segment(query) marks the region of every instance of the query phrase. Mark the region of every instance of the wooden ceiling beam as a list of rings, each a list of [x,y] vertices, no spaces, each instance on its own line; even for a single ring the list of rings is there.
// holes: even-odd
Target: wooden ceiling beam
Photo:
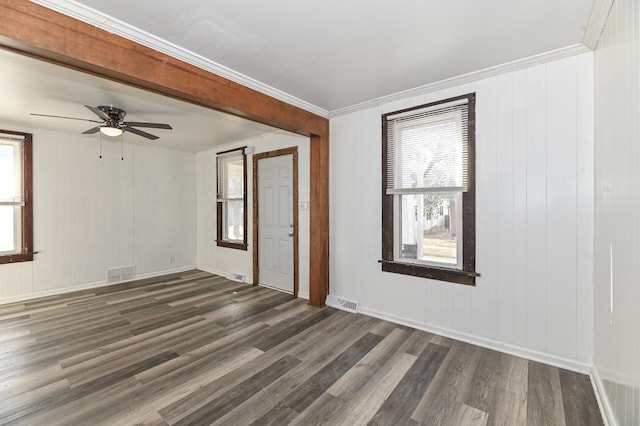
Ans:
[[[311,150],[310,251],[310,304],[318,306],[324,305],[329,286],[329,169],[328,164],[329,142],[329,123],[327,119],[147,47],[26,0],[0,0],[0,13],[3,18],[0,27],[0,47],[60,65],[78,70],[167,96],[310,137]]]

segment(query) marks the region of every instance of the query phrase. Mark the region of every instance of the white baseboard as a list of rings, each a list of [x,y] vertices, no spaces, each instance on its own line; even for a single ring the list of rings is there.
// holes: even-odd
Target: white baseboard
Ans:
[[[102,281],[90,283],[67,287],[58,288],[24,295],[0,299],[0,305],[19,302],[44,297],[51,296],[89,289],[109,286],[134,281],[166,275],[174,273],[184,272],[197,269],[195,265],[191,265],[182,267],[138,275],[134,278],[130,280],[125,280],[109,283]]]
[[[602,416],[605,426],[617,426],[617,423],[605,389],[597,368],[594,365],[589,375],[590,375],[592,385]]]
[[[198,264],[197,269],[213,274],[225,277],[229,274],[229,272],[218,270],[213,268],[205,267],[199,265]],[[309,295],[308,291],[304,292],[299,289],[298,292],[298,298],[309,300]],[[245,283],[250,284],[252,284],[252,281],[247,281],[245,278]]]
[[[196,268],[199,270],[210,273],[215,275],[224,276],[222,277],[226,276],[226,272],[220,271],[212,268],[206,267],[200,265],[196,265]]]
[[[591,365],[560,357],[485,338],[445,328],[430,325],[422,323],[409,319],[377,311],[361,306],[358,311],[365,315],[381,319],[450,338],[508,354],[517,356],[561,368],[588,375],[592,367]],[[338,309],[343,309],[339,305],[332,303],[328,305]]]
[[[197,268],[199,270],[224,277],[228,277],[229,273],[231,272],[218,270],[213,268],[205,267],[198,265]],[[251,284],[253,283],[247,280],[248,277],[245,273],[245,278],[244,283]]]

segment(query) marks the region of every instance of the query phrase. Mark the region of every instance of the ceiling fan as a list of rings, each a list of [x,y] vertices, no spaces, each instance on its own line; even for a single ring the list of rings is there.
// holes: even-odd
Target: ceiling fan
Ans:
[[[157,123],[135,122],[125,122],[124,118],[127,112],[117,107],[109,106],[100,106],[94,107],[86,105],[84,106],[97,115],[102,121],[88,119],[42,114],[31,113],[31,115],[36,116],[69,119],[99,123],[99,125],[81,133],[84,134],[93,134],[100,132],[105,135],[114,137],[119,136],[124,132],[128,132],[153,140],[159,139],[159,137],[136,128],[141,127],[172,130],[172,128],[169,124]]]

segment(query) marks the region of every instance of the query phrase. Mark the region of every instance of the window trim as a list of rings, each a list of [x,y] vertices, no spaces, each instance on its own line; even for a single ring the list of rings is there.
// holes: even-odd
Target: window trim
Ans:
[[[475,286],[475,278],[480,275],[475,271],[475,257],[476,221],[475,214],[476,196],[475,119],[475,93],[467,94],[388,113],[382,115],[382,214],[382,271],[462,284]],[[387,117],[456,101],[464,99],[468,99],[468,190],[462,196],[463,223],[462,250],[462,269],[456,269],[394,260],[394,195],[386,194],[388,168],[387,167],[387,151],[388,147],[387,134]]]
[[[248,232],[247,227],[248,223],[247,198],[247,155],[245,152],[246,146],[240,147],[218,152],[216,154],[216,200],[221,196],[217,192],[220,183],[217,181],[219,174],[217,169],[218,165],[217,155],[238,151],[242,152],[243,164],[243,241],[241,242],[233,241],[224,239],[224,235],[223,228],[224,224],[223,211],[223,201],[216,201],[216,207],[217,234],[216,243],[218,247],[222,247],[247,251],[248,248],[247,237]]]
[[[6,264],[33,261],[33,256],[35,253],[33,249],[33,159],[32,134],[21,132],[0,129],[0,133],[24,137],[22,153],[23,157],[23,176],[24,206],[20,206],[21,212],[21,249],[19,253],[0,255],[0,264]]]

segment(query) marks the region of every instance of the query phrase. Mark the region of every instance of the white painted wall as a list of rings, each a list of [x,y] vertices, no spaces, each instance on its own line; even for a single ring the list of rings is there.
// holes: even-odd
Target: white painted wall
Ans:
[[[243,141],[202,152],[197,155],[197,197],[198,201],[197,214],[197,265],[199,269],[226,276],[233,272],[238,272],[246,275],[245,281],[251,283],[253,279],[253,235],[252,220],[253,216],[252,201],[253,197],[252,178],[252,155],[247,155],[248,203],[248,218],[249,226],[247,238],[249,246],[247,251],[216,246],[216,153],[241,146],[255,146],[255,154],[293,146],[298,146],[298,179],[299,203],[310,201],[310,162],[309,139],[304,137],[286,133],[277,132],[263,135],[262,137]],[[299,297],[308,299],[309,289],[309,210],[299,210]]]
[[[520,354],[577,370],[588,371],[592,361],[593,158],[593,54],[585,53],[484,79],[459,86],[401,100],[331,119],[331,220],[331,294],[360,302],[362,312],[509,352]],[[477,238],[476,242],[477,270],[482,275],[473,287],[382,272],[377,261],[381,255],[381,114],[469,92],[477,93]]]
[[[121,144],[111,142],[102,142],[103,158],[99,159],[98,138],[58,132],[18,128],[14,125],[0,122],[0,128],[29,132],[34,134],[34,246],[37,253],[34,261],[0,266],[0,303],[105,283],[105,269],[134,265],[138,276],[158,275],[166,271],[194,268],[196,258],[196,194],[195,187],[196,154],[155,147],[146,142],[124,145],[124,161],[121,160]]]
[[[619,425],[639,425],[640,421],[640,286],[638,279],[640,275],[640,183],[640,26],[639,22],[640,6],[636,0],[615,0],[595,54],[595,220],[595,333],[594,376],[604,398],[609,416]]]

